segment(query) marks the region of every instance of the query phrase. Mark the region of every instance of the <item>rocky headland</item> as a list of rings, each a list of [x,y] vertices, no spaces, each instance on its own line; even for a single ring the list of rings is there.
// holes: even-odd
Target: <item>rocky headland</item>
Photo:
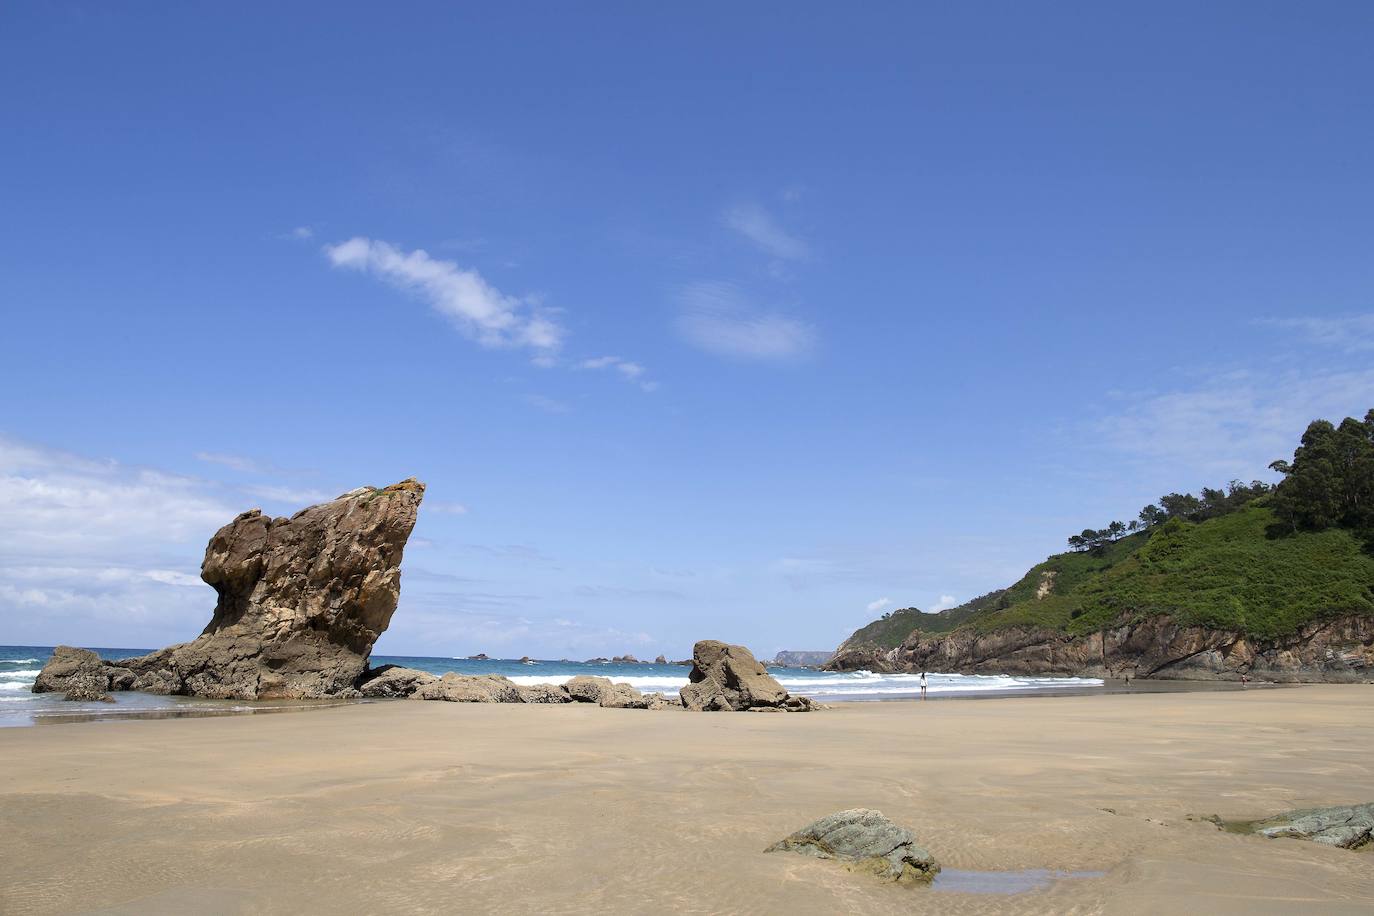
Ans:
[[[1233,630],[1181,624],[1169,615],[1157,615],[1138,620],[1126,620],[1100,631],[1078,635],[1037,627],[1011,627],[982,631],[972,626],[935,634],[915,630],[893,650],[866,646],[844,647],[825,667],[829,670],[891,672],[941,671],[949,673],[1103,677],[1164,678],[1195,680],[1238,680],[1241,676],[1278,682],[1360,682],[1374,677],[1374,618],[1362,615],[1339,616],[1306,624],[1288,636],[1261,640]]]

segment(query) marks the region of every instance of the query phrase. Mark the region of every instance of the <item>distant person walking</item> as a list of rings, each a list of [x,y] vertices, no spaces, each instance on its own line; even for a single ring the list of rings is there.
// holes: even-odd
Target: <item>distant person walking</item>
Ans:
[[[922,701],[926,699],[927,691],[927,677],[925,672],[922,671],[919,678],[920,693]]]

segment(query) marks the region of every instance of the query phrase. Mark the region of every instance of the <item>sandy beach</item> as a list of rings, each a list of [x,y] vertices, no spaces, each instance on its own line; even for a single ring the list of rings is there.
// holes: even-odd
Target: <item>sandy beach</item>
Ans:
[[[0,910],[6,913],[533,912],[963,913],[1368,912],[1374,907],[1374,854],[1229,834],[1189,816],[1251,817],[1294,807],[1374,799],[1374,709],[1369,686],[1314,686],[1242,692],[991,699],[978,701],[855,703],[808,715],[653,712],[574,706],[510,706],[393,702],[280,715],[46,726],[1,732]],[[1013,895],[888,886],[822,861],[760,850],[818,816],[857,806],[875,807],[912,829],[948,870],[1104,872]]]

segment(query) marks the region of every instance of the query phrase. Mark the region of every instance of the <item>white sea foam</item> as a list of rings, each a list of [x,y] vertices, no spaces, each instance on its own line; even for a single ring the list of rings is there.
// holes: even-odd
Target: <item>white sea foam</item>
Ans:
[[[10,683],[0,683],[0,691],[28,691],[31,687],[33,682],[14,682]]]
[[[10,679],[25,678],[33,679],[40,673],[41,669],[18,669],[20,670],[0,671],[0,678]]]
[[[31,664],[36,663],[40,660],[36,658],[26,658],[22,659],[6,659],[0,660],[0,664]]]

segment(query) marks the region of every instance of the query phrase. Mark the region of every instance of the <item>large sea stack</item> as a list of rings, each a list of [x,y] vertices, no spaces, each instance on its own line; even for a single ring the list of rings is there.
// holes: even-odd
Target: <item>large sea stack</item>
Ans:
[[[213,617],[199,638],[143,656],[107,663],[61,646],[35,683],[34,691],[66,690],[69,677],[104,676],[108,688],[216,698],[254,699],[356,697],[375,641],[387,627],[398,603],[403,548],[414,526],[425,486],[412,478],[381,489],[363,487],[285,518],[272,518],[255,509],[238,516],[210,539],[200,575],[219,593]]]

